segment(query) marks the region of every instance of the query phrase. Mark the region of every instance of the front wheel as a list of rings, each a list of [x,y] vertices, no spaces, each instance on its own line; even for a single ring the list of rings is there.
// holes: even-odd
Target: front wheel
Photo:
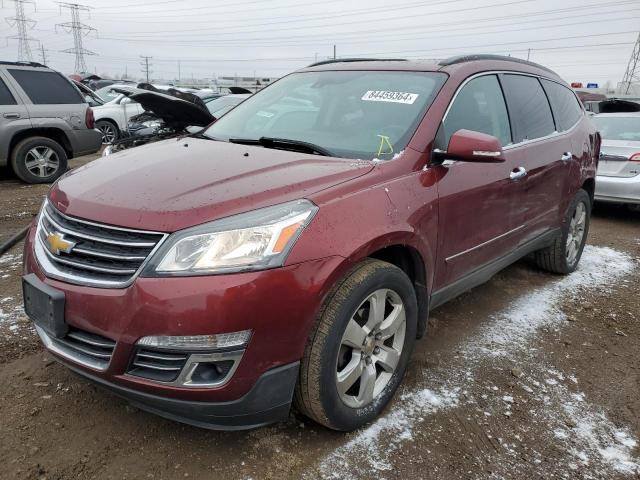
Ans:
[[[98,130],[102,133],[102,144],[111,144],[119,138],[119,130],[117,126],[112,122],[108,120],[98,120],[95,125]]]
[[[343,431],[353,430],[376,418],[390,401],[401,381],[415,343],[417,322],[417,300],[411,281],[403,271],[388,263],[371,259],[363,262],[350,272],[328,297],[306,347],[295,396],[295,405],[305,415],[330,428]]]
[[[560,232],[552,245],[534,253],[536,262],[540,268],[554,273],[567,274],[572,272],[576,269],[582,254],[587,239],[590,222],[591,210],[591,199],[587,192],[581,189],[577,193],[568,209]]]

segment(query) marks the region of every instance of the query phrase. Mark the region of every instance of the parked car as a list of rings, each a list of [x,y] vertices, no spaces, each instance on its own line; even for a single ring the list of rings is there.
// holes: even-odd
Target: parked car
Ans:
[[[54,70],[36,63],[16,62],[0,62],[0,166],[10,165],[16,175],[22,180],[29,183],[51,183],[66,171],[68,158],[96,152],[100,147],[100,133],[94,129],[94,119],[92,110],[70,80]]]
[[[416,338],[425,334],[429,310],[484,282],[511,263],[531,253],[542,269],[565,275],[576,269],[587,237],[600,139],[573,91],[550,69],[509,57],[479,55],[429,62],[338,60],[318,63],[284,77],[252,96],[197,135],[173,138],[102,158],[65,177],[55,184],[27,238],[24,254],[25,309],[47,349],[69,368],[151,412],[201,427],[225,429],[251,428],[286,418],[293,402],[303,414],[330,428],[350,431],[376,418],[390,401],[403,378]],[[276,112],[283,113],[254,132],[250,120]]]
[[[120,93],[114,99],[100,106],[94,108],[95,124],[97,129],[102,132],[102,144],[110,144],[122,137],[122,132],[126,132],[128,123],[130,118],[143,112],[143,107],[137,102],[133,100],[126,93]],[[111,92],[116,93],[119,88],[114,88]],[[121,92],[127,90],[122,88]]]
[[[592,118],[602,137],[602,145],[597,172],[595,199],[599,201],[635,205],[640,205],[640,113],[606,113],[596,115]]]

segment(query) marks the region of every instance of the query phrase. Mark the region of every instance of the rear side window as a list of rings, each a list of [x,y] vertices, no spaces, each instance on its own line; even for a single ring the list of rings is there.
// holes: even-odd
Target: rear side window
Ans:
[[[538,79],[534,77],[521,75],[505,74],[501,78],[514,128],[514,142],[518,143],[524,140],[531,140],[552,134],[556,130],[550,106],[544,91]]]
[[[15,105],[16,101],[3,80],[0,79],[0,105]]]
[[[575,125],[582,116],[582,110],[575,95],[567,88],[557,83],[543,79],[541,79],[542,84],[546,92],[552,107],[555,120],[559,131],[564,131],[569,129]]]
[[[446,148],[452,134],[461,129],[465,129],[488,134],[497,137],[503,145],[511,144],[511,132],[507,110],[503,96],[497,77],[493,75],[487,75],[470,80],[460,91],[457,95],[443,123],[444,135],[442,147]]]
[[[56,72],[46,71],[37,71],[10,69],[8,70],[34,104],[78,104],[85,103],[79,93],[68,80]]]

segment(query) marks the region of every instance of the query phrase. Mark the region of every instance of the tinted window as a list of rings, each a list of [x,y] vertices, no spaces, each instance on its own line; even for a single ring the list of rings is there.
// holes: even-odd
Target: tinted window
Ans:
[[[567,88],[557,83],[542,79],[541,81],[551,104],[555,120],[558,127],[559,131],[564,131],[569,129],[574,126],[582,115],[582,110],[573,92]]]
[[[497,137],[503,145],[511,144],[511,134],[508,115],[502,92],[496,75],[487,75],[472,80],[462,88],[456,97],[443,123],[444,131],[444,149],[448,145],[451,135],[458,130],[465,129],[485,133]]]
[[[4,81],[0,80],[0,105],[15,105],[16,101],[9,90]]]
[[[84,101],[78,92],[67,79],[55,72],[45,71],[18,70],[10,69],[9,71],[34,104],[77,104],[84,103]]]
[[[554,132],[555,128],[552,113],[546,96],[537,78],[528,76],[507,74],[502,77],[503,85],[514,127],[514,139],[516,143],[526,139],[530,140],[548,135]]]

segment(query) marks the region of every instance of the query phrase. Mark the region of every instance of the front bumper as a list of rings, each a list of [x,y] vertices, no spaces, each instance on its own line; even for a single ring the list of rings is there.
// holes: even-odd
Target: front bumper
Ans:
[[[640,175],[626,178],[622,177],[596,176],[595,200],[599,201],[615,203],[640,204]]]
[[[25,245],[24,264],[25,274],[33,273],[45,284],[65,293],[65,321],[71,328],[103,337],[113,343],[113,351],[107,365],[97,368],[77,362],[49,346],[49,351],[60,361],[85,377],[112,390],[143,408],[167,417],[193,424],[213,428],[248,428],[284,418],[289,408],[297,371],[297,362],[301,359],[308,334],[320,305],[331,286],[348,266],[342,257],[329,257],[265,271],[213,276],[161,278],[138,278],[127,288],[107,289],[74,285],[46,277],[33,254],[32,246],[35,232],[32,228]],[[158,382],[132,374],[132,363],[139,349],[136,344],[141,337],[159,335],[213,335],[251,329],[252,335],[237,366],[228,380],[218,386],[183,386]],[[286,381],[274,372],[287,371]]]

